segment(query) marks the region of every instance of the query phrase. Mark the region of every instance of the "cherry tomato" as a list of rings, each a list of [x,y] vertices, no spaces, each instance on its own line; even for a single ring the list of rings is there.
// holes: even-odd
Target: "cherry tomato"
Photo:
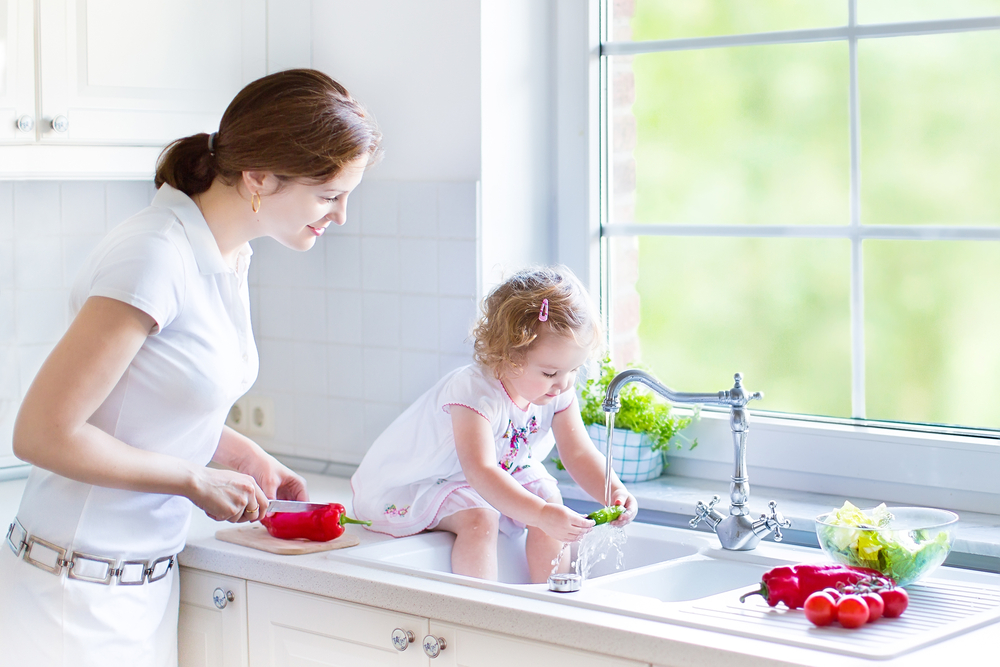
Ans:
[[[882,591],[879,594],[884,603],[884,608],[883,615],[888,618],[894,618],[898,617],[904,612],[908,605],[909,600],[908,595],[904,589],[900,588],[893,588],[888,590]]]
[[[813,592],[806,600],[803,607],[806,618],[816,626],[827,626],[837,619],[837,604],[833,597],[825,591]]]
[[[854,595],[846,595],[839,600],[836,605],[837,618],[841,625],[846,628],[856,628],[865,624],[868,620],[870,611],[867,604],[860,596]]]
[[[869,615],[868,622],[874,621],[883,616],[885,606],[884,602],[879,593],[874,592],[870,592],[861,595],[862,599],[866,602],[869,608]]]

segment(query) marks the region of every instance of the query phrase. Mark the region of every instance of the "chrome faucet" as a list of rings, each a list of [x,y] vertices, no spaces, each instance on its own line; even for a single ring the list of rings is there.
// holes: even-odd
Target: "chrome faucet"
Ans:
[[[762,538],[773,531],[775,541],[782,541],[781,529],[791,526],[778,511],[774,500],[769,503],[770,514],[761,514],[760,520],[752,521],[746,506],[750,493],[746,464],[746,441],[749,428],[748,412],[745,407],[749,401],[763,399],[763,393],[748,394],[742,386],[742,374],[734,374],[735,383],[733,389],[711,393],[687,393],[675,391],[664,386],[649,373],[634,368],[618,373],[609,384],[602,406],[605,412],[616,412],[620,409],[619,392],[629,382],[640,382],[673,403],[718,405],[730,407],[730,424],[733,434],[735,468],[731,483],[729,516],[725,516],[714,507],[721,500],[717,494],[708,505],[700,501],[696,504],[696,515],[688,524],[694,529],[703,520],[716,533],[723,548],[731,550],[752,550]]]

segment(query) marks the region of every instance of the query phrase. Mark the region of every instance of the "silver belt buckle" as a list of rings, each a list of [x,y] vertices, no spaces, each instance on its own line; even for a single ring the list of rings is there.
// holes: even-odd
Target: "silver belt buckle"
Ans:
[[[24,549],[23,558],[28,563],[53,574],[60,575],[63,566],[67,564],[65,560],[66,550],[45,540],[32,535],[27,538]],[[36,544],[55,552],[57,556],[55,565],[50,565],[44,561],[38,560],[32,557],[32,549]]]
[[[163,579],[171,569],[174,563],[174,555],[169,556],[164,556],[152,561],[146,572],[147,582],[151,583]],[[164,563],[164,562],[168,563],[161,573],[156,572],[157,567]]]
[[[123,562],[121,567],[117,571],[117,585],[128,586],[141,585],[145,583],[148,572],[148,568],[147,561],[137,560],[131,560]],[[139,577],[135,580],[129,580],[125,578],[127,566],[138,566],[139,570]]]
[[[69,578],[94,583],[109,585],[119,571],[115,569],[116,560],[109,558],[91,555],[73,551],[71,559],[66,563],[69,567],[67,575]],[[79,574],[76,567],[79,561],[90,561],[104,564],[106,568],[104,576],[96,576]]]
[[[6,534],[6,542],[16,557],[20,557],[26,543],[27,532],[16,517],[10,525]],[[14,534],[17,530],[17,535]]]

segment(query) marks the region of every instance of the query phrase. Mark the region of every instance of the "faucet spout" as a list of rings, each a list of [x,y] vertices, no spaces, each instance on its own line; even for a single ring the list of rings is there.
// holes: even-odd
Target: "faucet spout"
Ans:
[[[746,458],[747,438],[749,430],[749,413],[746,407],[749,402],[764,398],[761,392],[748,393],[743,386],[741,373],[734,374],[734,386],[728,390],[711,393],[693,393],[679,392],[665,386],[649,373],[638,369],[628,369],[617,374],[609,384],[601,407],[607,413],[617,412],[620,408],[619,395],[624,386],[631,382],[640,382],[671,403],[725,406],[730,409],[730,422],[734,446],[734,470],[730,486],[730,504],[728,517],[714,508],[720,498],[716,495],[708,505],[698,501],[695,517],[689,522],[693,529],[703,520],[719,538],[722,547],[731,550],[749,550],[754,548],[764,536],[773,532],[775,541],[781,541],[780,529],[791,526],[777,511],[775,502],[770,502],[770,515],[763,515],[756,522],[750,519],[747,505],[750,495]]]

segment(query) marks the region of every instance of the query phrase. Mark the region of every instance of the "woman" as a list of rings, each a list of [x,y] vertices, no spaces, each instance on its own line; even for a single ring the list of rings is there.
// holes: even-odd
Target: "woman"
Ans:
[[[308,250],[329,224],[345,224],[347,195],[360,183],[364,170],[380,156],[381,137],[372,119],[345,89],[321,72],[293,70],[266,76],[243,89],[225,111],[218,133],[183,138],[166,147],[156,168],[157,193],[151,206],[114,229],[87,260],[70,295],[75,318],[36,376],[16,419],[13,443],[16,456],[34,465],[0,560],[0,652],[4,664],[59,665],[176,665],[178,580],[174,557],[183,548],[192,503],[220,522],[258,521],[269,498],[307,499],[305,482],[249,439],[223,425],[230,405],[254,383],[259,365],[250,325],[247,274],[251,239],[267,235],[295,250]]]

